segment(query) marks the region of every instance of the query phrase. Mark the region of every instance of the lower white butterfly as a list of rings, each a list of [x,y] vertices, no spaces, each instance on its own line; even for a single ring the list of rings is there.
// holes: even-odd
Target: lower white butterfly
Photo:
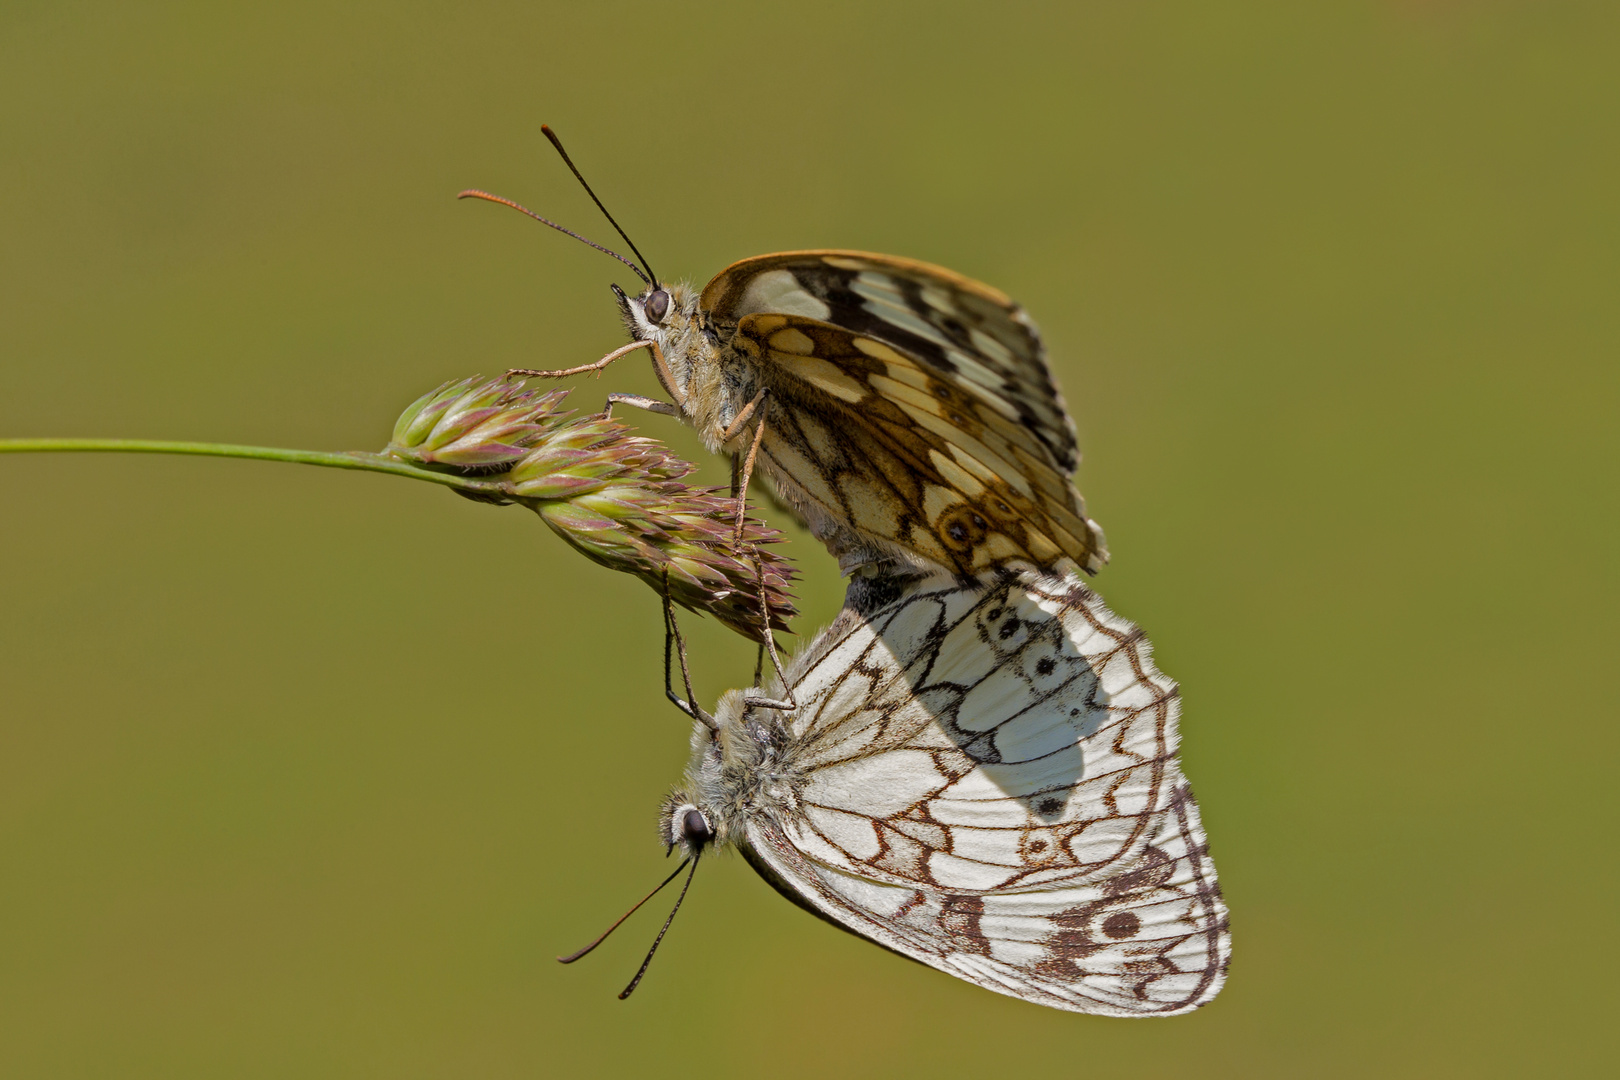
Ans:
[[[935,576],[885,598],[853,586],[850,606],[796,658],[770,693],[794,705],[730,691],[712,718],[699,710],[685,787],[665,799],[660,837],[695,861],[709,845],[735,846],[778,891],[820,917],[888,949],[999,993],[1062,1009],[1115,1016],[1173,1015],[1207,1004],[1222,986],[1230,951],[1227,917],[1195,803],[1177,760],[1179,699],[1175,685],[1155,669],[1140,630],[1112,613],[1077,577],[1029,572],[988,575],[975,582]]]

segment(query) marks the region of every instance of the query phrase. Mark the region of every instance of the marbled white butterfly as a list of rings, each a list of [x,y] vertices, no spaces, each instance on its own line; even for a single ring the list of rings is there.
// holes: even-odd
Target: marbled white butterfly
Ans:
[[[651,349],[657,376],[674,403],[615,393],[610,399],[686,419],[713,452],[730,454],[740,464],[738,490],[745,489],[756,459],[783,499],[834,552],[846,574],[863,565],[890,562],[969,575],[1018,560],[1049,568],[1066,558],[1093,572],[1107,560],[1105,540],[1070,479],[1079,461],[1075,430],[1046,362],[1041,337],[1022,309],[997,290],[925,262],[855,251],[820,250],[765,255],[734,263],[699,291],[665,283],[614,252],[647,283],[634,298],[613,286],[632,342],[595,363],[561,372],[528,371],[524,374],[554,376],[596,370],[637,347]],[[482,191],[464,194],[523,207]]]
[[[896,598],[859,599],[862,591],[897,590],[892,580],[852,585],[850,606],[793,661],[772,695],[792,701],[791,709],[732,690],[712,715],[678,701],[696,718],[686,784],[665,799],[659,839],[697,861],[709,846],[734,847],[783,895],[833,924],[905,956],[997,992],[1061,1009],[1116,1016],[1173,1015],[1208,1003],[1222,986],[1230,950],[1227,916],[1196,805],[1178,762],[1178,690],[1151,662],[1149,645],[1136,627],[1112,613],[1075,575],[998,572],[971,583],[940,575],[910,585]]]

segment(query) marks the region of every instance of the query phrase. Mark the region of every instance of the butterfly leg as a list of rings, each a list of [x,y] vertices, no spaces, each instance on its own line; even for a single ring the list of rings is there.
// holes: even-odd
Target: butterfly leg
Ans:
[[[612,408],[616,404],[624,404],[659,414],[680,418],[682,414],[677,406],[661,400],[640,395],[624,393],[613,393],[608,396],[607,402],[601,415],[604,419],[610,417]]]
[[[759,696],[745,696],[745,705],[782,710],[795,710],[797,706],[777,650],[771,626],[771,616],[763,568],[763,561],[756,556],[754,561],[757,574],[758,594],[764,631],[754,677],[754,684],[757,688],[761,683],[763,654],[768,650],[778,683],[784,688],[786,695],[785,701]]]
[[[579,374],[601,371],[612,362],[637,349],[652,347],[656,351],[657,347],[656,342],[639,340],[614,350],[597,361],[589,364],[567,369],[551,370],[517,368],[507,370],[507,377],[561,378]]]
[[[689,674],[685,646],[678,627],[668,587],[668,573],[664,571],[663,608],[666,634],[665,643],[665,690],[667,698],[685,714],[703,723],[712,731],[718,732],[718,725],[710,715],[696,704]],[[687,699],[683,700],[674,693],[671,683],[671,650],[677,651],[686,691]]]
[[[767,393],[767,387],[761,387],[722,433],[719,440],[723,443],[728,442],[738,434],[746,423],[752,416]]]
[[[684,408],[688,398],[676,381],[660,346],[656,340],[651,340],[650,344],[655,375],[661,384],[674,401],[678,408]]]
[[[737,501],[737,512],[733,542],[735,546],[741,546],[746,516],[746,494],[766,425],[765,416],[761,414],[739,476],[734,475],[733,494]],[[767,387],[761,387],[721,435],[722,443],[728,442],[740,432],[745,424],[753,415],[767,393]]]
[[[548,370],[519,368],[507,370],[507,377],[559,378],[593,372],[600,373],[607,365],[636,349],[649,348],[652,352],[655,374],[660,382],[675,400],[675,405],[638,395],[622,394],[611,394],[601,416],[606,419],[611,413],[612,405],[616,403],[630,404],[654,412],[680,418],[685,395],[680,392],[658,342],[654,340],[638,340],[614,350],[596,362],[567,369]]]

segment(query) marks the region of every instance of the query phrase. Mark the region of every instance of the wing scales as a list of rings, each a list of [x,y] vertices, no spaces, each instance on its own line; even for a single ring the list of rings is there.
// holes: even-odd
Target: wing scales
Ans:
[[[936,371],[961,372],[965,380],[1002,393],[1037,430],[1055,462],[1070,473],[1078,461],[1074,429],[1048,369],[1038,331],[1019,307],[998,291],[944,268],[914,260],[852,251],[824,250],[780,253],[739,261],[717,275],[702,292],[702,306],[722,318],[735,320],[761,311],[797,314],[826,321],[894,345],[929,363]]]
[[[1029,434],[995,415],[988,424],[971,408],[907,389],[899,399],[886,396],[869,381],[892,368],[860,351],[858,340],[840,327],[774,314],[744,318],[732,343],[756,362],[770,391],[762,453],[767,474],[796,493],[869,539],[893,542],[960,573],[975,573],[1017,558],[1046,566],[1065,556],[1088,559],[1088,527],[1067,502],[1072,489],[1050,463],[1031,457]],[[847,385],[806,364],[807,359],[826,361],[863,380],[858,400]],[[790,354],[780,348],[787,333],[802,334],[816,355]]]
[[[997,991],[1065,1009],[1124,1016],[1174,1014],[1207,1002],[1219,990],[1229,950],[1226,916],[1195,804],[1175,758],[1179,704],[1173,684],[1155,669],[1139,631],[1112,613],[1074,577],[1026,574],[969,586],[942,580],[925,583],[869,617],[839,623],[789,674],[801,707],[788,719],[791,745],[805,748],[800,813],[753,817],[745,833],[751,857],[778,887],[828,919],[900,953]],[[972,696],[995,678],[1003,681],[995,696]]]
[[[861,538],[895,544],[959,573],[975,573],[1020,558],[1048,567],[1066,556],[1092,572],[1107,560],[1105,541],[1070,480],[1079,459],[1073,425],[1048,368],[1039,334],[1020,308],[996,290],[925,262],[846,251],[808,251],[765,256],[736,263],[709,282],[700,304],[775,389],[771,423],[812,403],[837,421],[831,426],[864,450],[817,455],[814,440],[791,439],[773,454],[771,427],[766,433],[766,470],[815,529],[823,515],[849,523]],[[921,522],[916,501],[885,507],[888,487],[909,494],[893,475],[907,469],[950,494]]]

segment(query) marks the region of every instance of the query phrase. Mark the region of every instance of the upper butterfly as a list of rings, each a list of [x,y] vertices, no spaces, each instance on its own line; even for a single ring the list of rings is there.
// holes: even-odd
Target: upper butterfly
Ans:
[[[652,343],[660,381],[711,451],[748,457],[757,438],[759,464],[779,493],[848,569],[889,558],[967,575],[1018,560],[1049,568],[1065,557],[1094,572],[1107,558],[1103,537],[1070,479],[1078,461],[1074,427],[1046,363],[1039,333],[1020,308],[996,290],[925,262],[860,252],[828,250],[765,255],[732,264],[697,294],[684,286],[651,285],[636,298],[617,293],[627,327],[636,340]]]
[[[840,560],[843,571],[891,563],[970,574],[1018,561],[1049,569],[1067,558],[1093,572],[1108,560],[1103,534],[1070,480],[1079,460],[1075,428],[1052,377],[1038,330],[1019,306],[995,289],[926,262],[854,251],[816,250],[765,255],[736,262],[698,291],[665,283],[616,253],[648,283],[633,297],[614,287],[632,344],[591,365],[547,376],[594,370],[638,347],[652,350],[656,375],[674,404],[617,393],[609,398],[685,418],[712,452],[731,454],[741,465],[739,491],[745,487],[756,461],[785,501]],[[462,194],[507,203],[554,227],[561,227],[505,199],[470,190]],[[551,130],[543,129],[579,177]]]

